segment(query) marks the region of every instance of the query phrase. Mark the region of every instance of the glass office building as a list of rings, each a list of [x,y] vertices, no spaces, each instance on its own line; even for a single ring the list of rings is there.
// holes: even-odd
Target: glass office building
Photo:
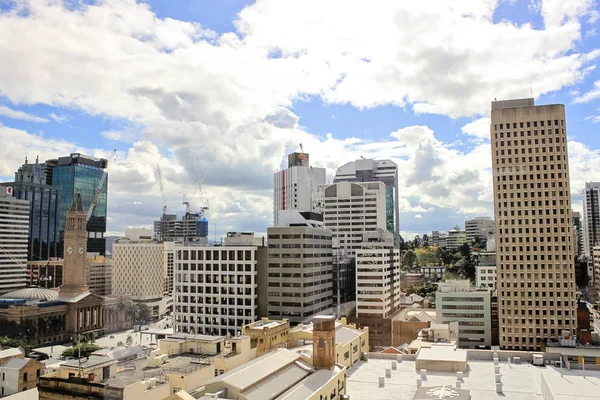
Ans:
[[[26,161],[15,174],[15,181],[0,184],[13,188],[13,197],[24,200],[29,200],[29,219],[28,238],[27,261],[34,261],[47,260],[52,257],[58,257],[59,237],[59,223],[60,219],[59,212],[60,196],[57,188],[47,184],[44,164],[40,164],[38,160],[31,164]]]
[[[59,212],[59,228],[60,239],[59,254],[62,258],[62,244],[64,237],[66,214],[71,205],[73,197],[76,192],[80,193],[84,210],[89,210],[92,201],[97,196],[96,204],[87,224],[88,238],[87,251],[105,255],[105,240],[104,235],[106,231],[107,215],[107,195],[108,179],[106,169],[109,162],[105,159],[99,159],[75,153],[68,156],[46,161],[46,166],[48,171],[47,176],[51,177],[51,184],[58,188],[60,197]]]

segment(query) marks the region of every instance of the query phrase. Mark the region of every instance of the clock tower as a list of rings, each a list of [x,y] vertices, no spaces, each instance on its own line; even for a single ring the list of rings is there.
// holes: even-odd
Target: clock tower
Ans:
[[[72,298],[89,292],[85,276],[87,244],[87,214],[83,209],[80,192],[78,192],[74,195],[71,207],[66,216],[64,247],[63,276],[63,284],[59,289],[59,298]]]

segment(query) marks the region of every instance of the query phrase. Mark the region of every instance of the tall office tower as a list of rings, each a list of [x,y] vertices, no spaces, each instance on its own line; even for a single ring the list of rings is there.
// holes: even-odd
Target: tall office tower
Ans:
[[[301,213],[293,210],[282,212],[280,216],[283,220],[283,213],[288,226],[271,227],[267,228],[268,240],[268,263],[267,267],[268,275],[268,318],[276,319],[287,318],[292,323],[306,322],[313,316],[333,306],[332,291],[333,270],[332,245],[332,236],[331,231],[325,229],[320,221],[310,220],[310,213]],[[289,217],[293,212],[297,215],[295,220]]]
[[[227,234],[222,246],[207,246],[191,242],[185,243],[175,243],[175,274],[173,311],[175,332],[198,334],[235,335],[242,330],[242,326],[253,322],[266,314],[266,307],[263,302],[267,297],[266,276],[267,252],[263,238],[255,237],[253,233],[232,232]]]
[[[500,346],[505,349],[540,350],[542,341],[553,337],[557,337],[564,331],[576,334],[576,296],[567,140],[564,105],[535,106],[532,98],[491,102],[491,134],[495,217],[496,223],[498,298],[500,333]]]
[[[581,212],[572,211],[573,219],[572,217],[573,225],[574,247],[575,257],[580,258],[583,254],[583,234]]]
[[[314,168],[309,165],[309,153],[293,153],[288,155],[288,168],[274,174],[274,226],[286,226],[280,220],[280,212],[286,210],[296,210],[302,212],[321,212],[314,208],[317,186],[326,183],[326,172],[324,168]]]
[[[27,261],[34,261],[47,260],[53,257],[57,257],[59,252],[59,223],[60,219],[59,212],[60,199],[57,187],[47,184],[46,169],[45,164],[40,164],[37,158],[35,163],[29,163],[26,158],[24,163],[15,174],[15,181],[0,184],[1,186],[12,187],[14,197],[20,199],[29,201],[29,224],[27,244]]]
[[[465,221],[466,241],[470,243],[475,240],[479,239],[480,240],[487,241],[488,236],[494,234],[495,228],[494,221],[489,217],[477,217],[473,219]]]
[[[360,249],[356,250],[356,317],[375,317],[381,319],[387,319],[399,309],[401,300],[400,263],[399,249],[394,247],[393,234],[381,231],[364,233]]]
[[[29,219],[29,201],[16,199],[12,195],[12,189],[7,187],[0,187],[0,295],[27,286],[27,243]]]
[[[59,212],[59,229],[61,243],[64,239],[66,214],[70,207],[75,193],[80,193],[84,211],[88,212],[91,204],[95,201],[92,213],[87,222],[87,251],[104,255],[106,245],[104,235],[106,231],[107,213],[107,198],[108,176],[106,169],[109,162],[105,159],[98,159],[77,153],[73,153],[68,156],[46,161],[45,166],[47,183],[59,188],[60,201]],[[63,246],[59,244],[59,257],[62,257]]]
[[[320,186],[325,203],[324,212],[324,219],[325,227],[332,231],[333,236],[339,243],[340,248],[347,250],[352,257],[355,251],[361,247],[364,232],[375,231],[379,229],[386,229],[386,188],[385,183],[378,181],[365,183],[341,182]]]
[[[600,182],[586,182],[582,195],[583,205],[583,217],[582,221],[583,237],[583,250],[586,257],[591,257],[593,252],[593,247],[600,244]]]
[[[161,317],[165,315],[170,307],[172,298],[165,295],[165,280],[167,276],[164,253],[165,244],[152,238],[152,231],[148,229],[128,229],[125,233],[125,238],[118,239],[113,245],[112,293],[116,295],[130,295],[133,302],[146,304],[152,311],[154,317]]]
[[[385,228],[390,232],[394,233],[394,240],[398,243],[400,230],[399,225],[399,197],[398,174],[398,169],[396,164],[390,160],[382,160],[362,159],[345,164],[337,170],[333,183],[342,182],[374,182],[379,181],[385,183],[385,198],[386,224]]]
[[[466,231],[461,229],[457,224],[452,230],[448,231],[445,242],[445,246],[447,250],[451,251],[455,251],[459,249],[463,244],[467,242],[466,237]]]

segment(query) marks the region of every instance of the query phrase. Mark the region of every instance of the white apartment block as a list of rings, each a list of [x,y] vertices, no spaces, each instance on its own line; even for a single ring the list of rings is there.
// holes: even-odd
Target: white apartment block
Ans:
[[[594,274],[595,294],[595,301],[600,303],[600,246],[594,246],[593,249],[593,262]]]
[[[266,273],[266,247],[255,245],[252,236],[242,244],[231,245],[226,238],[223,246],[213,246],[175,243],[174,295],[173,308],[175,332],[197,334],[236,335],[244,324],[249,324],[260,318],[258,298],[263,287]],[[240,243],[238,235],[235,243]],[[227,234],[232,238],[236,234]]]
[[[132,229],[125,232],[126,237],[116,241],[113,246],[113,257],[112,292],[116,295],[131,295],[133,302],[147,304],[153,311],[153,317],[160,317],[166,314],[171,300],[165,293],[165,281],[167,274],[164,252],[165,244],[152,238],[152,231],[145,229]]]
[[[473,219],[465,221],[466,242],[470,243],[476,239],[487,240],[489,237],[494,235],[495,225],[493,220],[489,217],[477,217]]]
[[[495,266],[476,266],[476,287],[483,289],[495,289],[496,287],[497,270]]]
[[[288,319],[293,323],[297,323],[309,321],[311,317],[332,307],[333,303],[332,293],[333,279],[332,232],[324,228],[308,226],[290,226],[286,227],[268,227],[268,316],[272,319]]]
[[[364,241],[356,252],[356,317],[362,317],[373,316],[383,318],[387,318],[400,307],[401,296],[400,261],[399,249],[393,247],[393,237],[391,233],[383,232],[370,232],[364,234]]]
[[[600,244],[600,182],[586,182],[582,195],[582,199],[583,217],[582,221],[583,239],[583,250],[586,257],[591,257],[592,253],[593,247]]]
[[[280,211],[285,210],[296,210],[302,212],[318,211],[313,209],[313,198],[311,192],[311,180],[309,175],[312,171],[314,190],[316,191],[318,186],[326,183],[326,170],[323,168],[315,168],[301,164],[306,156],[306,161],[308,161],[308,153],[293,153],[288,156],[288,168],[275,173],[274,178],[274,226],[286,226],[280,219]]]
[[[459,322],[459,347],[463,348],[490,347],[492,343],[491,330],[491,292],[488,290],[475,290],[471,288],[469,280],[449,280],[439,286],[436,296],[436,323],[444,323]]]
[[[326,228],[332,231],[334,239],[338,240],[340,247],[352,254],[361,247],[364,233],[386,228],[386,185],[382,182],[355,183],[351,182],[340,182],[323,186],[319,188],[324,194],[325,207],[324,212],[324,223]]]
[[[0,187],[0,295],[26,286],[28,277],[26,272],[29,220],[29,201],[17,199],[12,197],[12,188],[4,187]]]

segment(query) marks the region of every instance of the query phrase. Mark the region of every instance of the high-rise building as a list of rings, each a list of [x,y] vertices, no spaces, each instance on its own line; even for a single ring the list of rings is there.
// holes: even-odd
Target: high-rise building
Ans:
[[[271,227],[267,228],[268,240],[268,297],[268,318],[276,319],[287,318],[292,323],[304,322],[320,312],[333,306],[332,279],[333,281],[332,234],[330,230],[325,229],[320,221],[310,220],[310,213],[303,213],[295,212],[297,216],[297,221],[291,221],[289,215],[285,218],[288,222],[288,226]]]
[[[244,325],[254,322],[262,315],[266,315],[266,309],[261,300],[267,297],[266,277],[267,253],[263,238],[256,237],[251,233],[229,232],[222,246],[213,246],[201,245],[192,242],[175,244],[174,249],[175,255],[174,300],[173,304],[174,326],[175,332],[198,334],[236,335]]]
[[[0,187],[0,295],[27,286],[27,243],[29,219],[29,201],[16,199],[12,195],[12,188],[6,187]]]
[[[595,302],[600,302],[600,246],[595,246],[593,249],[593,257],[592,255],[593,263],[592,261],[595,277],[594,276],[595,287],[594,285],[595,292],[595,296],[594,298]]]
[[[557,337],[564,331],[576,334],[576,296],[572,223],[566,126],[564,104],[535,106],[533,98],[516,100],[494,101],[491,106],[491,135],[497,255],[498,302],[500,331],[500,346],[505,349],[540,350],[542,341],[553,337]]]
[[[204,217],[203,213],[192,212],[188,211],[181,219],[177,219],[177,214],[163,214],[160,220],[154,222],[154,234],[157,239],[166,242],[197,242],[201,244],[208,244],[208,220]]]
[[[309,165],[309,153],[293,153],[288,155],[288,168],[274,174],[274,226],[285,226],[284,222],[280,221],[280,212],[286,210],[296,210],[300,212],[321,212],[314,208],[317,186],[326,183],[326,172],[324,168],[315,168]]]
[[[353,256],[355,251],[361,247],[364,232],[375,231],[379,229],[386,229],[386,187],[384,183],[379,181],[363,183],[341,182],[319,186],[323,194],[324,202],[324,219],[325,227],[332,231],[333,238],[339,242],[340,248],[345,249]]]
[[[382,319],[388,318],[399,309],[401,297],[400,257],[398,248],[394,246],[392,233],[380,231],[365,233],[360,249],[356,250],[356,317],[374,317]]]
[[[100,296],[108,296],[112,294],[112,268],[113,266],[112,259],[97,255],[88,258],[86,262],[86,283],[89,287],[90,293]]]
[[[393,233],[396,242],[398,242],[400,229],[399,224],[399,199],[398,170],[397,166],[392,160],[383,160],[361,159],[346,164],[338,169],[334,178],[334,183],[341,182],[375,182],[379,181],[385,183],[385,219],[386,223],[384,228]]]
[[[59,188],[60,203],[58,212],[59,216],[59,232],[61,243],[64,239],[66,214],[70,207],[75,193],[80,193],[83,209],[86,213],[90,210],[90,206],[94,204],[92,213],[87,222],[87,250],[92,253],[97,253],[104,256],[106,243],[104,236],[106,231],[107,213],[107,198],[108,176],[106,169],[109,162],[105,159],[99,159],[77,153],[73,153],[68,156],[46,161],[44,165],[47,183]],[[63,256],[62,252],[63,246],[59,244],[59,257]]]
[[[27,244],[27,261],[34,261],[47,260],[58,256],[60,239],[59,234],[59,212],[60,198],[57,187],[47,184],[46,169],[45,164],[40,164],[38,159],[32,164],[26,159],[24,163],[15,174],[15,181],[0,184],[2,186],[11,187],[15,198],[29,201],[29,224]]]
[[[583,234],[581,212],[572,211],[573,219],[572,217],[573,222],[573,226],[574,246],[575,257],[580,258],[583,254]]]
[[[593,247],[600,244],[600,182],[586,182],[582,195],[582,199],[583,217],[582,221],[583,251],[584,255],[589,259],[591,259],[593,252]]]
[[[167,313],[173,299],[165,293],[165,281],[167,273],[164,254],[165,248],[165,243],[152,238],[152,231],[148,229],[128,229],[125,233],[125,237],[117,240],[113,245],[112,293],[119,295],[130,295],[133,302],[146,304],[152,311],[154,317],[161,317]]]
[[[494,221],[489,217],[477,217],[473,219],[465,221],[466,241],[470,243],[475,240],[479,239],[480,240],[487,241],[488,236],[493,235],[495,228]]]

